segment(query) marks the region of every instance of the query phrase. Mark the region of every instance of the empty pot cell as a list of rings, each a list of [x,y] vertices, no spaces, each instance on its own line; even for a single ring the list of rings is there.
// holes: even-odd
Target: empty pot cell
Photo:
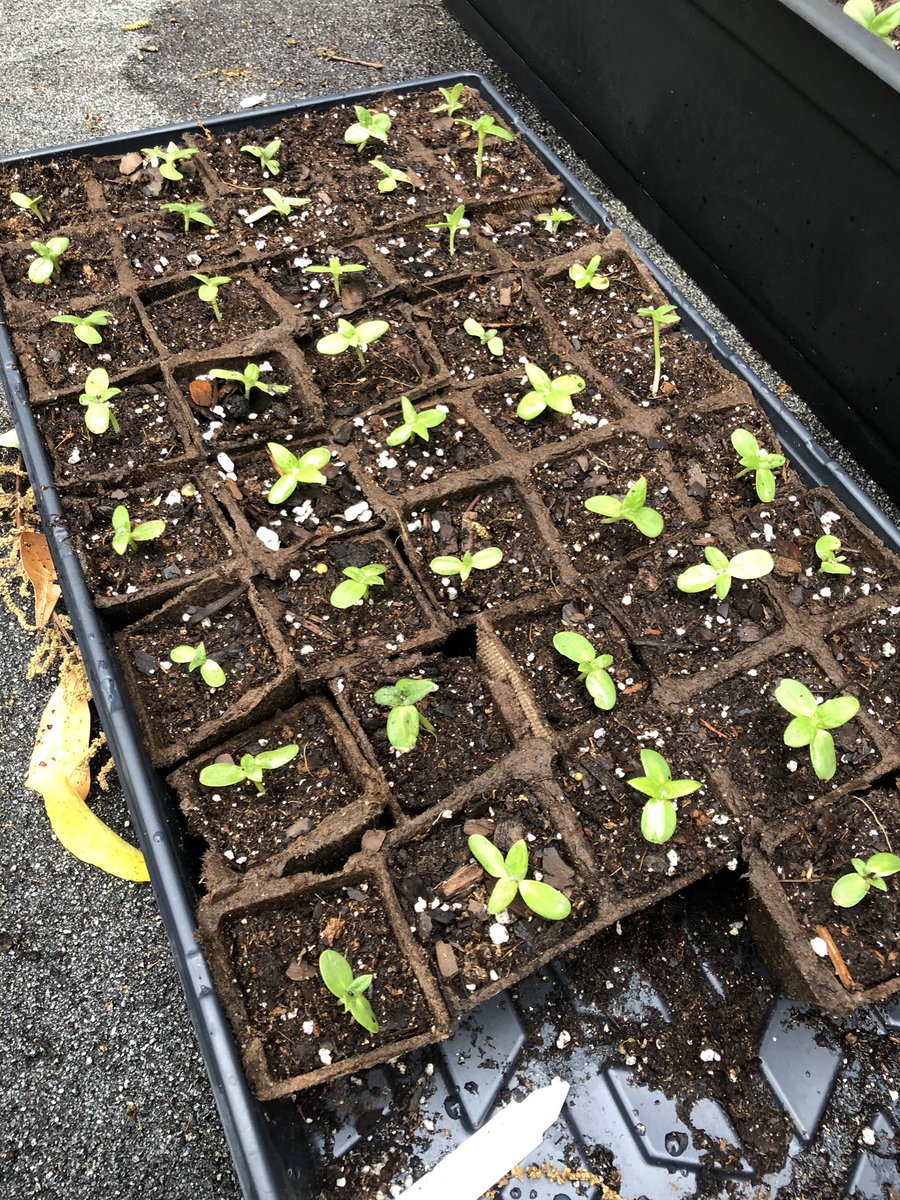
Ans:
[[[473,401],[516,449],[527,450],[539,445],[567,440],[581,433],[599,431],[617,418],[619,410],[609,396],[603,394],[588,380],[585,388],[571,397],[573,409],[571,414],[560,413],[548,407],[537,416],[527,420],[519,417],[517,411],[520,401],[533,387],[524,374],[517,378],[509,374],[502,378],[485,384],[473,392]],[[540,367],[552,378],[579,373],[570,363],[552,354]]]
[[[367,229],[378,229],[398,223],[418,223],[427,219],[442,219],[441,213],[456,208],[455,196],[442,173],[418,152],[402,155],[390,145],[378,147],[354,172],[342,176],[341,199],[354,209],[361,224]],[[388,168],[404,173],[410,182],[397,181],[395,190],[384,193],[378,190],[379,182],[389,180],[384,170],[371,165],[375,157]]]
[[[200,299],[197,291],[205,285],[199,280],[190,280],[145,293],[142,298],[149,318],[159,338],[172,354],[176,354],[187,350],[204,351],[270,328],[278,323],[278,317],[243,275],[227,273],[209,278],[229,278],[230,282],[221,285],[217,290],[216,303],[222,318],[218,320],[211,304]]]
[[[858,696],[865,711],[889,734],[896,735],[900,730],[900,667],[897,662],[900,651],[900,604],[894,604],[878,610],[862,620],[828,634],[826,643],[850,681],[854,695]]]
[[[414,554],[413,567],[420,578],[427,581],[443,610],[454,618],[506,605],[522,596],[551,589],[559,580],[556,564],[529,511],[527,501],[512,483],[501,481],[478,491],[459,492],[406,511],[405,526]],[[432,571],[429,564],[436,558],[448,556],[463,560],[466,553],[473,555],[490,548],[502,551],[502,559],[494,566],[473,569],[464,583],[460,574],[442,575]]]
[[[447,810],[413,836],[404,839],[389,851],[389,868],[405,916],[449,999],[450,1007],[457,1011],[474,1006],[487,990],[494,991],[532,969],[591,919],[596,908],[592,882],[553,815],[556,798],[529,781],[516,779],[475,797],[457,814]],[[572,911],[562,920],[551,920],[534,913],[519,896],[501,913],[488,915],[487,905],[497,881],[484,871],[469,850],[469,837],[475,833],[487,838],[505,856],[516,841],[525,840],[528,853],[527,878],[544,882],[569,898]]]
[[[404,811],[417,812],[443,801],[459,787],[485,772],[512,748],[510,732],[482,673],[471,658],[433,655],[418,661],[418,665],[381,663],[378,667],[361,667],[334,682],[337,695],[358,724],[369,743],[372,755],[384,774],[396,804]],[[386,725],[391,708],[374,700],[376,691],[395,685],[400,678],[429,680],[438,686],[416,704],[417,712],[434,726],[433,734],[421,723],[414,747],[407,751],[396,751],[388,740]]]
[[[538,282],[542,297],[549,310],[565,334],[580,349],[602,344],[615,337],[620,331],[635,328],[650,330],[650,322],[636,316],[637,309],[655,304],[656,295],[631,257],[619,251],[600,250],[600,261],[593,279],[605,278],[610,283],[607,288],[598,291],[589,285],[578,289],[566,269],[550,278]],[[578,265],[586,267],[593,256],[587,251]]]
[[[408,228],[389,234],[377,235],[374,240],[376,250],[404,281],[414,286],[428,287],[439,279],[460,275],[470,277],[492,269],[495,263],[487,247],[472,235],[475,230],[471,227],[457,230],[454,241],[454,253],[450,254],[448,232],[444,229]],[[428,223],[445,219],[439,216]]]
[[[44,220],[44,225],[29,212],[7,204],[0,220],[0,235],[2,239],[29,241],[36,238],[44,241],[48,230],[85,221],[91,212],[85,183],[86,171],[78,159],[62,158],[47,161],[31,161],[7,164],[0,168],[0,193],[6,200],[12,192],[19,192],[32,199],[42,196],[37,207]]]
[[[141,283],[148,283],[191,272],[201,272],[210,276],[231,274],[230,263],[239,250],[235,233],[229,227],[224,213],[216,205],[206,205],[204,213],[216,222],[213,227],[192,221],[185,232],[184,218],[176,213],[161,213],[154,219],[135,221],[119,219],[117,229],[127,265]]]
[[[92,160],[91,165],[95,175],[100,180],[104,199],[110,212],[115,216],[138,213],[158,215],[160,203],[206,203],[208,199],[197,160],[199,156],[196,152],[189,158],[180,158],[174,164],[177,171],[184,177],[180,180],[166,180],[140,151],[132,151],[120,156]],[[167,149],[170,143],[166,142],[162,149]],[[191,147],[179,146],[183,151]]]
[[[70,311],[68,306],[75,300],[86,296],[99,297],[107,294],[116,286],[117,278],[112,252],[104,234],[69,230],[55,230],[51,236],[68,237],[69,246],[58,259],[50,281],[44,284],[34,284],[28,277],[28,269],[37,256],[29,245],[16,248],[8,247],[0,251],[0,266],[10,294],[16,299],[33,301],[45,310],[49,316]],[[46,239],[37,234],[35,239],[46,243]]]
[[[352,313],[388,289],[388,280],[358,247],[353,246],[340,249],[308,247],[254,263],[254,273],[307,319],[318,332],[324,332],[323,325],[333,329],[339,316],[352,320]],[[365,267],[363,271],[347,271],[338,275],[339,297],[336,291],[333,274],[306,271],[306,267],[327,267],[333,257],[343,266]]]
[[[793,717],[773,696],[780,681],[785,678],[799,681],[817,697],[828,699],[854,691],[853,687],[836,688],[806,651],[794,650],[745,669],[727,681],[698,695],[682,706],[682,729],[708,770],[725,767],[737,788],[745,812],[765,824],[777,823],[801,811],[808,803],[837,789],[854,787],[859,777],[876,769],[880,756],[859,716],[830,731],[835,745],[837,769],[831,781],[820,780],[813,771],[808,748],[792,748],[783,744],[781,735]]]
[[[585,501],[596,495],[624,500],[630,488],[643,478],[646,485],[645,505],[655,511],[663,521],[666,533],[674,533],[685,524],[685,518],[669,488],[669,481],[659,457],[657,439],[644,437],[638,434],[616,432],[604,441],[574,453],[537,464],[533,470],[533,477],[571,561],[583,572],[595,571],[647,544],[648,536],[631,521],[621,519],[608,524],[603,516],[585,509]],[[649,514],[639,513],[639,520],[646,523],[653,519]]]
[[[573,252],[598,238],[598,231],[578,218],[564,199],[555,207],[569,214],[571,220],[559,222],[555,235],[550,221],[538,219],[540,214],[548,214],[553,205],[527,204],[515,211],[480,212],[475,223],[477,230],[519,262],[538,262]]]
[[[652,391],[655,369],[651,322],[635,315],[628,320],[628,325],[609,338],[592,341],[589,334],[583,335],[583,343],[595,368],[635,403],[644,408],[656,407],[668,414],[694,411],[696,405],[724,391],[734,380],[699,342],[682,333],[663,330],[661,341],[661,373],[657,396]]]
[[[677,579],[689,568],[705,562],[704,548],[713,545],[730,559],[732,551],[700,526],[686,527],[682,535],[652,543],[620,565],[613,567],[603,581],[604,594],[622,615],[639,658],[659,680],[711,670],[728,661],[733,655],[783,627],[779,611],[770,595],[766,580],[743,580],[733,577],[728,595],[720,601],[712,588],[691,595],[678,590]]]
[[[439,163],[453,178],[458,188],[465,193],[469,201],[495,200],[539,194],[548,198],[557,197],[563,189],[555,176],[549,175],[521,138],[517,135],[512,142],[489,136],[485,139],[481,176],[477,172],[477,136],[468,127],[458,126],[458,145],[448,147],[438,158]],[[466,113],[467,119],[476,119],[485,109],[481,106],[477,112]]]

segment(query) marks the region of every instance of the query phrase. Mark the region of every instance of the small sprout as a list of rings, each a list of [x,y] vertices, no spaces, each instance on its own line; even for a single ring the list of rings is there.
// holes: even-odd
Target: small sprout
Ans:
[[[888,888],[883,879],[900,872],[900,857],[891,853],[878,853],[873,855],[866,861],[856,858],[850,859],[854,871],[839,878],[834,884],[831,890],[832,901],[839,907],[850,908],[858,904],[868,893],[871,887],[887,892]]]
[[[503,551],[496,547],[488,547],[473,553],[466,551],[462,558],[451,556],[439,556],[431,560],[429,567],[436,575],[451,577],[459,574],[461,583],[465,583],[471,574],[472,570],[488,570],[498,565],[503,560]]]
[[[127,551],[137,548],[138,543],[155,540],[165,531],[166,523],[163,519],[139,523],[132,528],[130,515],[125,505],[118,505],[113,512],[111,522],[113,531],[112,548],[118,555],[124,555]]]
[[[359,152],[363,149],[371,138],[386,143],[388,134],[392,124],[391,119],[387,114],[368,109],[363,106],[354,106],[356,117],[356,121],[347,128],[344,134],[344,141],[349,144],[356,145]]]
[[[541,213],[537,215],[536,220],[545,223],[547,231],[551,233],[552,236],[556,237],[558,233],[560,225],[572,221],[574,218],[573,214],[564,209],[553,206],[549,212]]]
[[[85,424],[90,433],[100,436],[111,427],[116,434],[121,430],[110,405],[110,400],[122,391],[118,388],[109,386],[109,377],[105,368],[95,368],[86,377],[84,389],[79,398],[79,403],[86,408],[85,417]]]
[[[739,553],[730,559],[717,547],[707,546],[704,551],[706,562],[688,568],[678,577],[677,586],[680,591],[690,594],[694,594],[713,588],[718,599],[723,600],[729,593],[733,579],[749,580],[761,578],[771,573],[774,567],[774,560],[769,552],[762,550],[750,550]]]
[[[337,355],[351,348],[355,350],[361,367],[365,366],[364,355],[369,346],[388,332],[390,327],[387,321],[379,320],[364,321],[355,326],[346,320],[338,318],[338,330],[319,339],[316,346],[318,352],[327,355]]]
[[[204,204],[199,202],[185,203],[178,203],[172,202],[159,204],[160,210],[168,213],[172,213],[182,216],[184,223],[184,232],[188,234],[191,221],[212,228],[215,222],[204,212]]]
[[[54,323],[67,324],[73,327],[74,336],[86,345],[99,345],[102,341],[102,336],[98,331],[98,327],[105,327],[112,315],[108,310],[95,310],[87,314],[79,315],[60,314],[50,319]]]
[[[35,240],[30,243],[32,249],[37,256],[30,264],[27,272],[28,278],[33,284],[45,284],[49,283],[58,265],[59,260],[68,248],[70,243],[68,238],[63,236],[50,237],[46,243]]]
[[[388,568],[384,564],[369,564],[362,567],[347,567],[341,572],[347,578],[335,587],[330,596],[330,604],[337,609],[348,609],[360,601],[367,599],[370,588],[374,586],[383,586],[384,581],[382,577]]]
[[[173,662],[181,664],[187,663],[189,673],[199,668],[200,674],[206,684],[212,688],[222,687],[226,681],[226,675],[219,663],[207,656],[204,643],[201,641],[196,647],[186,644],[178,645],[171,650],[169,657]]]
[[[463,327],[466,333],[473,337],[477,337],[482,345],[488,349],[489,353],[495,356],[502,356],[504,352],[504,345],[503,340],[496,329],[487,329],[472,317],[465,319]]]
[[[194,272],[191,277],[201,282],[197,294],[200,300],[210,305],[216,320],[221,322],[222,318],[218,303],[218,294],[220,289],[231,282],[231,277],[221,276],[209,276]]]
[[[23,193],[17,192],[11,192],[9,196],[11,202],[22,210],[30,212],[41,224],[45,223],[44,218],[39,209],[38,205],[43,199],[43,194],[34,197],[30,197]]]
[[[444,102],[429,110],[432,114],[446,113],[448,117],[453,117],[454,113],[465,106],[461,99],[464,85],[460,82],[449,89],[439,87],[438,91],[443,98]]]
[[[809,747],[811,762],[816,776],[824,782],[832,779],[836,771],[835,745],[829,730],[844,725],[854,717],[859,709],[859,702],[854,696],[844,695],[819,703],[806,686],[796,680],[784,678],[774,692],[775,700],[795,718],[785,728],[783,742],[791,748]]]
[[[264,146],[258,146],[249,144],[241,147],[241,152],[249,154],[258,159],[261,169],[274,177],[280,175],[280,164],[277,157],[280,151],[282,142],[280,138],[275,138]]]
[[[516,841],[505,856],[488,838],[474,833],[467,839],[470,852],[486,873],[497,880],[490,895],[487,907],[488,914],[493,916],[505,910],[519,896],[531,911],[548,920],[561,921],[570,915],[571,903],[566,895],[542,881],[527,879],[528,865],[528,848],[524,838]]]
[[[742,468],[734,478],[739,478],[751,471],[755,471],[755,490],[760,501],[768,503],[775,498],[776,482],[773,470],[784,466],[786,460],[783,455],[767,453],[762,449],[754,436],[747,429],[739,428],[731,434],[731,443],[738,456]]]
[[[251,362],[241,371],[226,369],[216,368],[209,371],[209,378],[238,382],[243,386],[245,399],[250,399],[251,391],[255,388],[269,395],[283,394],[290,391],[290,385],[260,382],[260,367],[256,364]]]
[[[607,669],[613,662],[612,656],[607,654],[598,655],[589,641],[579,633],[564,631],[556,634],[553,639],[553,645],[557,652],[576,663],[579,668],[578,680],[585,683],[586,689],[597,707],[605,711],[612,710],[616,704],[617,696],[615,685]]]
[[[283,197],[275,188],[263,188],[262,193],[268,199],[269,203],[250,214],[244,219],[246,224],[251,225],[274,212],[283,217],[289,217],[292,209],[307,205],[311,200],[307,197]]]
[[[494,121],[490,114],[483,114],[476,119],[455,118],[456,124],[463,124],[472,129],[477,138],[476,161],[476,177],[480,179],[482,175],[484,144],[487,136],[495,136],[507,141],[513,141],[516,135],[508,131]]]
[[[524,420],[533,420],[547,409],[566,415],[573,413],[572,395],[579,393],[586,387],[584,378],[577,375],[566,375],[551,379],[548,374],[531,362],[526,362],[525,371],[533,390],[529,391],[521,398],[517,408],[517,416]]]
[[[332,276],[335,293],[339,300],[341,295],[341,288],[340,279],[342,274],[362,272],[366,270],[365,264],[358,264],[352,263],[342,264],[337,257],[331,256],[327,265],[311,265],[303,268],[304,273],[326,273]]]
[[[675,324],[680,322],[680,317],[676,314],[674,305],[664,304],[655,308],[645,307],[637,310],[638,315],[652,320],[654,357],[655,368],[653,381],[651,387],[651,395],[655,397],[658,393],[661,374],[661,361],[660,330],[663,325]]]
[[[372,974],[364,974],[354,978],[352,968],[344,956],[332,949],[326,949],[321,953],[318,963],[319,973],[325,985],[343,1007],[344,1011],[350,1014],[356,1022],[372,1034],[379,1033],[379,1025],[368,999],[363,995],[371,986],[374,978]]]
[[[245,781],[252,782],[258,794],[264,794],[263,772],[280,768],[293,760],[299,752],[299,745],[291,744],[264,751],[257,755],[246,754],[241,757],[239,764],[220,762],[211,764],[200,771],[199,778],[201,785],[212,788],[228,787]]]
[[[438,687],[432,680],[400,678],[393,686],[378,689],[373,698],[377,704],[390,707],[386,728],[387,737],[392,747],[402,753],[410,751],[416,746],[420,725],[435,736],[435,729],[428,719],[417,711],[416,705]]]
[[[570,266],[568,273],[569,277],[573,282],[576,289],[581,290],[588,288],[599,291],[608,289],[610,285],[610,279],[605,275],[597,273],[601,260],[600,255],[595,255],[586,266],[577,262]]]
[[[378,181],[377,186],[378,191],[382,193],[392,193],[400,184],[405,183],[411,187],[415,187],[407,173],[399,169],[391,167],[379,156],[369,161],[371,166],[382,173],[383,178]]]
[[[317,447],[306,452],[299,458],[284,446],[274,443],[267,443],[267,449],[274,466],[279,473],[279,478],[273,485],[268,494],[267,499],[270,504],[279,505],[288,499],[300,484],[312,484],[323,485],[327,483],[327,478],[320,470],[330,462],[331,454],[327,447]]]
[[[690,779],[673,780],[666,759],[653,749],[643,749],[640,753],[641,764],[646,775],[625,781],[634,789],[649,797],[642,810],[641,823],[641,833],[645,840],[653,844],[665,844],[674,834],[677,822],[677,812],[674,800],[693,793],[702,786],[701,782]]]
[[[175,182],[183,180],[184,176],[177,168],[176,163],[183,160],[188,160],[198,153],[197,149],[179,147],[171,141],[166,149],[159,147],[145,148],[141,151],[151,166],[158,166],[160,175],[167,180]]]
[[[645,536],[651,538],[659,537],[665,525],[662,516],[653,508],[645,506],[647,491],[647,479],[642,475],[629,489],[623,498],[604,495],[593,496],[584,501],[584,508],[601,516],[605,525],[623,520],[630,522]]]
[[[437,231],[448,229],[449,238],[448,253],[452,258],[455,254],[455,238],[458,231],[469,228],[470,222],[465,216],[465,205],[461,204],[450,213],[444,213],[444,221],[425,225],[427,229]]]
[[[852,569],[846,562],[846,556],[837,554],[841,547],[841,540],[834,536],[825,534],[819,537],[814,545],[815,552],[820,561],[819,572],[840,575],[852,574]]]
[[[876,11],[872,0],[848,0],[843,6],[843,12],[871,33],[878,37],[888,46],[894,46],[890,35],[900,26],[900,2],[890,4],[880,12]]]
[[[438,426],[444,422],[447,414],[435,408],[418,412],[408,398],[404,396],[400,401],[403,421],[390,432],[385,440],[388,446],[395,447],[405,443],[415,436],[425,441],[429,441],[429,430]]]

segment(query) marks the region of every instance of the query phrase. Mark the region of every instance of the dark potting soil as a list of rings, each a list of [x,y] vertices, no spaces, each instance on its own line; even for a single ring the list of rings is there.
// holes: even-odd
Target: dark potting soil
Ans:
[[[53,322],[50,316],[16,334],[14,340],[18,353],[25,363],[32,363],[52,390],[83,385],[86,375],[95,368],[102,367],[112,377],[124,371],[148,363],[155,354],[136,310],[130,301],[118,297],[100,301],[94,310],[81,310],[76,314],[65,312],[58,314],[86,316],[89,311],[109,312],[108,325],[96,328],[102,339],[101,344],[89,346],[77,338],[72,325]]]
[[[304,151],[289,135],[283,121],[263,129],[247,127],[234,134],[214,135],[204,147],[209,164],[226,188],[235,192],[246,192],[245,201],[264,203],[262,188],[273,188],[285,196],[303,196],[326,185],[327,177],[325,171],[313,155]],[[266,147],[276,138],[280,138],[282,143],[277,153],[278,173],[274,174],[264,169],[259,158],[243,150],[244,146]]]
[[[655,368],[652,334],[643,318],[629,319],[625,327],[603,341],[586,340],[585,346],[592,365],[636,404],[644,408],[656,408],[667,414],[694,412],[697,405],[717,395],[734,381],[694,339],[681,333],[664,330],[661,339],[661,373],[658,394],[654,398],[652,391]]]
[[[315,428],[320,423],[304,403],[305,395],[295,373],[282,355],[271,353],[233,359],[225,355],[194,367],[181,368],[175,375],[182,396],[197,425],[200,437],[210,450],[239,448],[255,442],[272,440],[276,431],[291,430],[292,436],[299,437]],[[209,370],[220,369],[244,372],[251,361],[259,368],[262,388],[254,386],[247,397],[243,384],[236,382],[209,378]],[[274,393],[267,390],[272,385],[290,387],[287,393]]]
[[[451,174],[460,192],[472,202],[485,200],[504,201],[511,198],[537,195],[550,201],[561,193],[562,187],[556,178],[548,174],[540,162],[521,139],[510,142],[494,137],[488,137],[485,142],[482,164],[482,175],[478,178],[476,161],[477,137],[467,127],[458,127],[460,131],[457,145],[450,147],[438,156],[441,166]]]
[[[115,224],[121,235],[124,257],[129,268],[140,282],[145,284],[196,271],[212,276],[231,274],[231,264],[239,252],[237,237],[220,210],[214,206],[207,206],[205,213],[217,222],[213,228],[191,221],[186,232],[182,217],[175,214],[163,214],[140,222],[126,217],[120,218]]]
[[[0,218],[0,240],[47,240],[48,230],[84,222],[90,213],[90,204],[85,183],[86,173],[80,160],[60,158],[43,162],[27,161],[0,167],[0,192],[5,202],[11,192],[19,192],[31,199],[42,197],[37,206],[44,223],[30,213],[5,203],[3,214]]]
[[[872,615],[827,635],[826,643],[843,670],[866,712],[889,734],[896,734],[900,729],[900,668],[897,657],[900,644],[900,603],[876,610]]]
[[[161,203],[206,203],[208,196],[195,158],[177,160],[176,167],[184,177],[181,181],[164,179],[156,168],[152,168],[138,152],[131,152],[125,155],[91,160],[92,169],[101,182],[103,198],[110,213],[115,216],[140,213],[158,215]]]
[[[636,309],[654,305],[654,293],[634,261],[623,255],[606,256],[602,254],[595,278],[605,276],[609,281],[609,288],[596,290],[589,286],[578,290],[566,269],[560,274],[538,284],[543,298],[566,335],[579,349],[602,345],[619,334],[635,330],[650,333],[652,323],[636,315]],[[586,266],[591,257],[586,252],[580,265]]]
[[[87,296],[96,296],[109,294],[117,282],[115,266],[110,245],[102,234],[71,230],[36,236],[36,240],[46,242],[48,236],[68,236],[70,245],[59,259],[50,281],[45,284],[35,284],[28,279],[29,266],[37,255],[29,248],[9,248],[0,250],[0,267],[11,295],[18,300],[28,300],[44,307],[49,316],[70,311],[68,305],[74,300]]]
[[[494,268],[495,263],[487,247],[472,235],[472,229],[458,229],[455,239],[453,255],[449,251],[449,240],[446,230],[419,229],[414,226],[394,233],[377,236],[374,243],[377,252],[392,269],[404,280],[420,286],[430,286],[440,280],[456,276],[471,277]]]
[[[384,293],[390,286],[387,278],[358,246],[339,248],[329,246],[322,251],[315,247],[289,252],[254,264],[254,270],[276,293],[293,306],[320,333],[335,327],[339,316],[354,321],[353,314],[362,306]],[[332,275],[306,272],[306,267],[327,265],[331,258],[337,258],[341,264],[365,266],[366,271],[345,274],[340,277],[340,298],[336,293]]]
[[[404,157],[391,148],[384,147],[368,158],[378,157],[385,165],[408,174],[410,183],[400,182],[392,192],[383,193],[378,190],[378,183],[387,177],[377,168],[367,164],[362,171],[351,176],[341,193],[341,200],[355,210],[357,217],[367,228],[378,230],[400,223],[417,222],[429,219],[441,221],[443,212],[455,208],[454,195],[440,171],[416,153]]]
[[[240,198],[225,201],[230,223],[236,231],[241,246],[249,253],[254,250],[260,254],[271,255],[313,246],[323,247],[339,240],[345,241],[359,233],[360,226],[351,209],[340,202],[338,187],[327,181],[308,190],[306,183],[292,190],[283,182],[281,188],[274,188],[286,198],[302,199],[309,202],[299,206],[291,206],[288,217],[272,212],[251,222],[249,218],[270,202],[261,192],[241,191],[235,194]]]
[[[572,397],[573,414],[561,414],[547,407],[539,416],[525,421],[516,415],[519,402],[532,387],[524,373],[520,376],[510,374],[473,389],[473,400],[495,426],[516,449],[525,450],[544,444],[566,441],[580,434],[602,430],[617,418],[620,410],[610,397],[602,392],[590,381],[586,381],[586,388]],[[578,374],[571,364],[553,354],[540,365],[552,378],[568,374]]]
[[[210,304],[199,299],[197,289],[203,284],[197,280],[188,280],[189,287],[158,297],[155,292],[146,293],[143,298],[150,319],[160,339],[172,354],[176,354],[187,350],[206,351],[244,337],[250,332],[262,331],[278,323],[278,317],[243,276],[225,274],[232,281],[220,287],[217,300],[222,320],[217,320]]]
[[[478,231],[519,262],[540,262],[574,252],[580,247],[597,239],[598,231],[570,212],[571,220],[560,224],[556,235],[552,233],[548,221],[539,221],[539,215],[549,211],[548,206],[530,203],[513,212],[491,212],[478,219],[476,226]],[[558,207],[568,211],[563,204]]]

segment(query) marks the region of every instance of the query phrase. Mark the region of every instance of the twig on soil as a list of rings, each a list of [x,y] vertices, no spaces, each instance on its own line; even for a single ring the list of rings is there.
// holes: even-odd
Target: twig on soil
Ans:
[[[381,62],[369,61],[342,55],[333,47],[318,47],[315,51],[316,56],[322,58],[349,64],[368,67],[376,69],[383,69],[385,63]]]
[[[826,926],[816,926],[816,932],[825,943],[829,957],[841,983],[847,991],[854,990],[856,986],[855,982],[841,955],[839,950]]]
[[[893,848],[887,832],[876,814],[868,802],[861,796],[856,797],[867,809],[881,832],[889,853],[893,853]]]

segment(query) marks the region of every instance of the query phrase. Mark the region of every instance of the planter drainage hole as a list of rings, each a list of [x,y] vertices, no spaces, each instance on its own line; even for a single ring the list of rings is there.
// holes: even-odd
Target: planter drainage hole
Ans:
[[[677,1131],[673,1131],[666,1134],[665,1139],[665,1146],[667,1153],[673,1156],[678,1156],[684,1153],[688,1146],[689,1140],[687,1134]]]

